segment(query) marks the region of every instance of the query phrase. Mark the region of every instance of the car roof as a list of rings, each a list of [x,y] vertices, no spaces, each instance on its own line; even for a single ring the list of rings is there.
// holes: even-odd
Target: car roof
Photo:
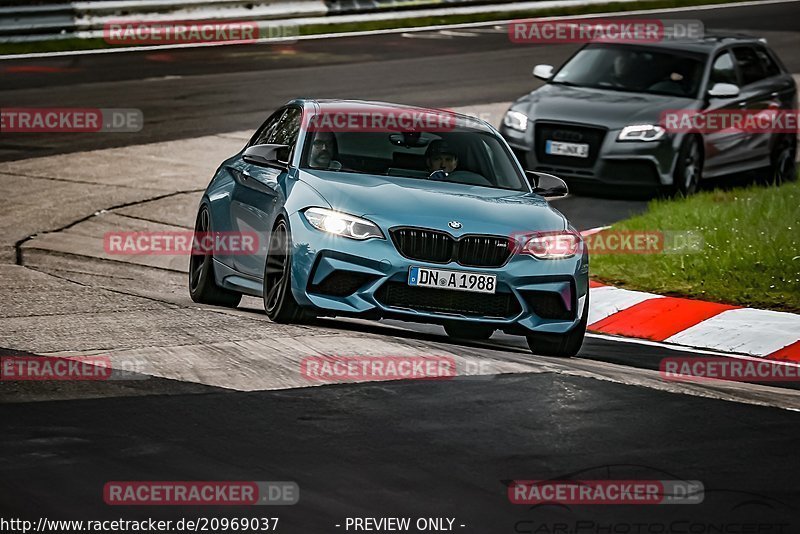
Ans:
[[[708,33],[704,37],[696,39],[676,40],[666,40],[658,42],[646,43],[626,43],[614,44],[614,46],[644,46],[652,48],[707,54],[733,44],[756,45],[764,45],[766,41],[763,39],[744,34],[727,33],[723,34],[719,33]]]
[[[456,126],[465,127],[487,132],[493,132],[493,128],[483,120],[472,116],[445,109],[429,108],[421,106],[413,106],[387,102],[345,99],[322,99],[300,98],[291,102],[304,106],[314,106],[315,110],[322,113],[329,112],[375,112],[388,109],[399,112],[406,111],[413,113],[421,113],[439,115],[445,115],[452,120],[454,117]]]

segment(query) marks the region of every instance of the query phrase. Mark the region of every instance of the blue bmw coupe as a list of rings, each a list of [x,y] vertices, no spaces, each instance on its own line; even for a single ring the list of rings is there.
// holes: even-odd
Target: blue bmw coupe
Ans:
[[[562,214],[550,206],[545,198],[566,196],[568,187],[559,178],[541,173],[525,173],[501,135],[485,121],[445,111],[374,102],[329,100],[292,100],[270,116],[240,152],[222,163],[202,196],[196,222],[196,233],[238,233],[258,236],[258,246],[245,255],[226,250],[191,255],[189,280],[190,296],[195,302],[236,307],[243,294],[262,297],[268,318],[277,322],[303,322],[319,316],[349,316],[398,319],[443,325],[449,336],[465,339],[488,339],[495,330],[526,336],[532,352],[543,355],[574,356],[582,345],[588,317],[588,255],[584,243]]]

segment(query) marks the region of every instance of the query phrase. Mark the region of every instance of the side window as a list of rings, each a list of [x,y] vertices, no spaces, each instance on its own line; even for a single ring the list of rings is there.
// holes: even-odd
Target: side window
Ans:
[[[725,83],[738,85],[738,82],[734,65],[733,59],[730,53],[726,51],[721,54],[715,59],[713,64],[710,78],[709,89],[716,83]]]
[[[755,53],[764,70],[767,78],[768,77],[776,76],[781,74],[781,69],[767,51],[761,48],[755,48]]]
[[[745,86],[761,80],[767,77],[765,70],[754,49],[750,47],[738,47],[733,50],[742,80],[742,85]]]
[[[277,126],[280,121],[286,114],[287,110],[280,110],[273,114],[264,124],[254,137],[250,145],[262,144],[266,144],[270,143],[269,139],[273,137]]]
[[[267,142],[274,144],[281,144],[288,145],[293,149],[297,141],[301,123],[301,111],[297,108],[288,108],[277,124],[272,135]]]

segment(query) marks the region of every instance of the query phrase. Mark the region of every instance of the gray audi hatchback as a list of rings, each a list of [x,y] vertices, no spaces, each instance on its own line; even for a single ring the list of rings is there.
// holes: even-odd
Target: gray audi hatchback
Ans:
[[[795,178],[796,132],[756,132],[733,128],[710,132],[668,130],[660,124],[665,111],[684,110],[695,113],[797,109],[796,83],[773,51],[761,39],[738,36],[708,36],[698,40],[639,44],[590,43],[581,48],[557,70],[549,65],[537,65],[532,73],[547,83],[514,102],[504,117],[501,132],[526,169],[555,174],[573,186],[597,185],[612,193],[633,189],[666,190],[687,195],[695,192],[701,180],[766,167],[770,181],[779,182]]]

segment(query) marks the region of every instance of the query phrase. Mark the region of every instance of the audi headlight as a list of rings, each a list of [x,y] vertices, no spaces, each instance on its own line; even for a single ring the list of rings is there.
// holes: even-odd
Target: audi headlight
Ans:
[[[666,131],[663,127],[656,125],[646,124],[644,125],[631,125],[623,128],[618,137],[618,141],[656,141],[660,139],[665,135]]]
[[[303,212],[304,218],[314,227],[319,230],[345,237],[358,240],[364,240],[372,238],[377,238],[384,239],[384,235],[378,226],[367,220],[343,213],[322,208],[309,208]]]
[[[509,128],[520,131],[524,132],[527,130],[528,118],[525,114],[517,111],[509,110],[505,115],[503,120],[503,124]]]
[[[524,238],[519,249],[519,253],[524,254],[528,254],[540,259],[564,259],[574,256],[580,249],[582,242],[580,236],[572,232],[566,231],[564,232],[559,232],[535,234]]]

